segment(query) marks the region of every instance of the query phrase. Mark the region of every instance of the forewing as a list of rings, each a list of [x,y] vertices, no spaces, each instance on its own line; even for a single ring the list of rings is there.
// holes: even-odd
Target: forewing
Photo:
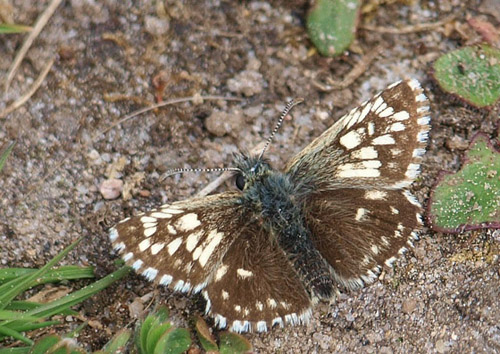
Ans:
[[[429,128],[428,101],[417,80],[409,80],[394,84],[344,116],[290,161],[286,170],[296,182],[305,181],[314,183],[316,190],[329,190],[346,187],[378,187],[388,189],[395,189],[409,186],[418,175],[421,157],[425,151]]]
[[[239,197],[238,193],[228,192],[206,197],[190,199],[184,201],[162,206],[156,209],[123,220],[110,230],[110,239],[115,247],[121,254],[122,258],[138,272],[150,280],[165,285],[170,285],[174,290],[184,292],[191,291],[198,292],[206,286],[215,268],[226,253],[228,249],[241,232],[242,208],[237,202]]]
[[[336,279],[349,288],[357,288],[374,280],[384,264],[390,265],[401,252],[417,237],[415,231],[421,227],[421,207],[414,197],[406,190],[378,190],[340,189],[311,197],[307,206],[306,222],[312,233],[312,238],[314,245],[331,266]]]
[[[311,314],[311,304],[309,296],[297,274],[280,248],[272,242],[268,232],[264,231],[258,222],[250,221],[247,227],[237,240],[231,245],[222,262],[216,270],[213,278],[203,293],[207,301],[207,310],[214,318],[219,327],[228,327],[233,331],[239,332],[254,331],[264,331],[274,325],[295,324],[307,322]]]

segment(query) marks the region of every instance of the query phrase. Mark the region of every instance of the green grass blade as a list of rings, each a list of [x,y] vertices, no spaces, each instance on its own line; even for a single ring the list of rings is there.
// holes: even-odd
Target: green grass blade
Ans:
[[[43,321],[45,322],[30,323],[20,324],[14,327],[14,328],[9,325],[8,327],[15,330],[19,332],[26,332],[38,329],[47,327],[61,324],[61,322],[59,321]]]
[[[32,29],[32,27],[28,26],[12,24],[0,24],[0,34],[13,34],[17,33],[30,32]]]
[[[10,143],[6,150],[1,153],[0,158],[0,171],[2,170],[5,163],[15,144],[15,142],[11,142],[13,143]]]
[[[24,343],[29,345],[33,345],[34,342],[28,338],[24,336],[19,332],[4,326],[0,326],[0,334],[4,336],[12,337],[13,338],[23,342]]]
[[[89,278],[93,278],[94,276],[93,267],[65,266],[56,269],[52,269],[49,271],[39,279],[38,278],[37,284],[43,284],[65,280],[69,280]],[[0,285],[14,279],[18,279],[23,276],[29,275],[35,273],[39,269],[23,268],[7,268],[3,269],[0,269]]]
[[[81,289],[49,303],[43,305],[38,308],[28,311],[21,315],[18,320],[22,320],[24,316],[31,316],[46,317],[54,315],[66,310],[70,307],[74,305],[82,302],[93,295],[101,291],[116,281],[128,274],[131,270],[129,266],[124,266],[111,274]],[[6,321],[0,325],[13,324],[17,324],[17,319],[16,321]]]
[[[6,308],[6,310],[17,311],[27,311],[44,306],[42,305],[44,304],[27,301],[12,301]],[[79,312],[69,309],[59,314],[64,315],[78,316]]]
[[[0,310],[0,320],[9,320],[18,319],[22,313],[16,311],[4,310]],[[28,316],[28,317],[23,320],[26,321],[36,321],[40,319],[38,317]]]
[[[23,277],[21,281],[17,281],[16,284],[12,284],[12,281],[0,286],[0,309],[4,309],[12,300],[22,292],[27,289],[37,284],[36,280],[41,277],[45,274],[56,264],[63,258],[80,243],[83,238],[80,238],[67,247],[57,255],[44,266],[37,271],[27,277]]]
[[[0,354],[27,354],[30,352],[31,348],[32,347],[17,347],[13,348],[8,348],[0,349]]]

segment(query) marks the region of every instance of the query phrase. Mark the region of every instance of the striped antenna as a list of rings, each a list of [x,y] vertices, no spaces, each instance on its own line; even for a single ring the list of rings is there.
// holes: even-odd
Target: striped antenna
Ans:
[[[271,134],[267,140],[265,145],[264,148],[260,154],[258,159],[261,160],[265,152],[270,144],[274,138],[275,135],[281,126],[284,119],[294,106],[295,106],[303,102],[305,100],[302,98],[296,98],[298,99],[293,99],[287,103],[279,118],[277,123],[274,128]]]
[[[240,169],[231,167],[227,167],[229,168],[181,168],[168,170],[161,176],[160,181],[163,181],[164,179],[173,175],[180,174],[186,172],[215,172],[236,171],[240,171]]]

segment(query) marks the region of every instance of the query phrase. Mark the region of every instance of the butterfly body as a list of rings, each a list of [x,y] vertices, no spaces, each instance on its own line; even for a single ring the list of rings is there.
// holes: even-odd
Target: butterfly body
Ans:
[[[330,299],[334,294],[334,284],[327,264],[318,252],[311,241],[310,232],[305,225],[304,218],[305,197],[311,194],[314,188],[314,181],[303,181],[297,184],[292,181],[289,175],[272,169],[267,162],[251,157],[241,156],[236,159],[236,165],[245,181],[241,198],[241,205],[246,206],[252,216],[251,222],[262,222],[262,226],[267,232],[271,242],[276,242],[292,265],[299,277],[301,277],[306,289],[310,295],[324,299]]]
[[[417,80],[408,80],[394,84],[342,117],[289,162],[283,172],[274,170],[262,157],[236,156],[236,184],[240,191],[230,191],[210,196],[175,202],[121,221],[110,232],[110,239],[125,261],[148,279],[182,292],[201,293],[207,301],[206,313],[213,317],[217,326],[239,332],[264,331],[275,325],[306,323],[310,318],[312,305],[320,299],[332,299],[340,288],[356,289],[374,281],[384,265],[390,265],[411,243],[421,225],[421,206],[408,189],[418,174],[429,132],[428,102]]]

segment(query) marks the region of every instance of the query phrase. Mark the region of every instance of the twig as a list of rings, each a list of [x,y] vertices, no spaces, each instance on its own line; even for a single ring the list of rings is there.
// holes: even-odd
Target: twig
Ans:
[[[42,30],[59,5],[63,0],[52,0],[52,1],[44,12],[41,14],[32,30],[28,35],[21,48],[17,54],[9,70],[6,81],[4,85],[4,90],[7,94],[11,82],[19,66],[33,42]]]
[[[404,26],[400,28],[391,28],[379,26],[375,26],[365,25],[360,26],[361,29],[372,31],[380,33],[395,34],[407,34],[416,32],[427,31],[440,27],[445,24],[453,20],[457,15],[451,15],[440,21],[431,23],[424,23],[413,25]]]
[[[101,131],[96,133],[95,137],[102,135],[106,133],[110,130],[123,123],[139,115],[149,111],[169,105],[199,100],[217,100],[238,101],[242,101],[242,99],[234,97],[214,96],[200,96],[196,97],[192,96],[192,97],[173,99],[167,101],[152,105],[153,106],[143,108],[131,113],[123,118],[112,124],[108,127]]]
[[[312,84],[321,91],[326,92],[343,89],[348,87],[358,78],[365,72],[371,63],[378,55],[382,51],[383,47],[381,46],[377,46],[371,51],[366,54],[352,69],[344,78],[343,80],[339,81],[334,80],[328,77],[324,80],[328,83],[324,84],[317,79],[318,74],[313,80]]]
[[[30,98],[37,90],[40,87],[53,65],[56,58],[52,58],[47,64],[36,80],[32,85],[28,91],[22,96],[3,110],[0,114],[0,119],[5,117],[27,102]]]
[[[196,102],[200,100],[222,100],[241,101],[242,99],[233,97],[213,96],[193,96],[191,97],[174,99],[167,101],[145,108],[136,111],[119,120],[108,127],[92,136],[91,141],[82,145],[82,150],[88,148],[89,145],[95,143],[98,137],[103,135],[107,132],[119,125],[141,114],[165,106],[185,102]],[[77,152],[73,152],[62,161],[61,161],[36,183],[29,189],[24,197],[25,198],[31,194],[37,187],[48,179],[54,172],[59,170],[61,166],[73,157]]]

